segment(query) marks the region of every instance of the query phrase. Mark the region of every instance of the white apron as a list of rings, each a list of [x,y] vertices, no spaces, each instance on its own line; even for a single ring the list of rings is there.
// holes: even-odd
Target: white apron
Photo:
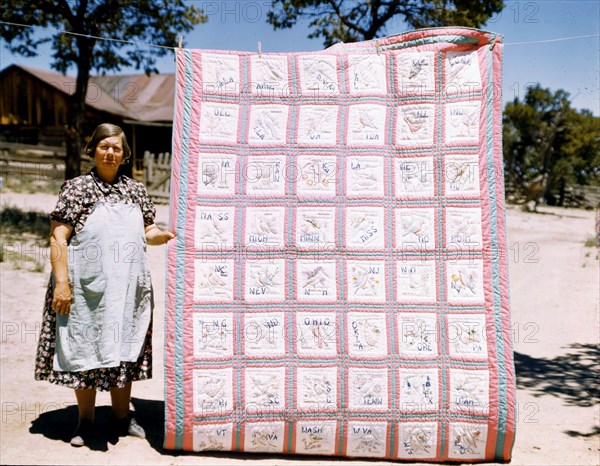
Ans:
[[[57,314],[56,327],[56,344],[53,368],[58,371],[80,371],[119,366],[122,361],[136,362],[142,352],[145,338],[151,319],[153,304],[152,286],[146,253],[146,243],[142,213],[138,204],[125,204],[97,202],[82,229],[72,239],[68,247],[68,263],[69,279],[72,289],[71,311],[66,315]]]

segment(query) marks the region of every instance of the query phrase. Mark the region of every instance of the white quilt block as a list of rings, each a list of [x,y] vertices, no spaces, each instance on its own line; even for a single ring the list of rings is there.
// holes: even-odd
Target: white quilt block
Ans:
[[[346,239],[346,247],[355,250],[383,250],[385,246],[384,220],[385,216],[384,209],[379,207],[364,205],[365,206],[349,207],[346,211],[346,223],[345,227]]]
[[[298,58],[298,65],[302,97],[318,99],[339,95],[339,85],[337,73],[337,61],[335,56],[329,55],[313,55],[309,56],[302,56]]]
[[[445,91],[449,94],[473,94],[477,91],[481,91],[482,84],[479,66],[479,58],[477,52],[449,52],[445,54],[444,66],[445,80]]]
[[[299,144],[307,146],[333,146],[337,143],[338,119],[338,107],[335,105],[305,105],[300,109],[297,130],[297,139]]]
[[[316,198],[329,197],[334,197],[336,193],[337,181],[339,173],[340,167],[335,157],[324,155],[314,156],[308,155],[298,156],[293,167],[297,172],[295,179],[297,180],[296,189],[296,193],[299,198],[318,197]],[[290,171],[288,171],[288,178],[294,177]]]
[[[346,158],[346,176],[345,195],[351,198],[383,198],[384,194],[385,181],[384,176],[384,161],[383,157],[371,156],[350,156]]]
[[[213,206],[204,205],[196,207],[195,226],[195,242],[196,248],[208,252],[215,252],[233,249],[234,239],[235,210],[233,207]]]
[[[222,451],[226,451],[230,449],[232,445],[233,433],[233,426],[230,422],[229,424],[207,424],[195,425],[193,429],[193,451],[203,451],[207,450]]]
[[[289,93],[289,83],[288,58],[285,56],[262,55],[264,56],[252,56],[250,59],[251,66],[250,67],[251,79],[250,84],[252,94],[261,97],[278,97]]]
[[[197,192],[199,196],[212,197],[232,197],[235,193],[235,185],[237,180],[238,174],[237,170],[238,166],[235,154],[219,153],[204,153],[199,155],[198,160],[198,173]]]
[[[270,156],[253,156],[246,159],[242,174],[245,182],[246,192],[247,196],[266,197],[281,197],[285,196],[287,167],[285,157],[278,155]]]
[[[300,356],[320,358],[333,358],[337,355],[338,349],[338,327],[335,313],[329,312],[298,312],[296,315],[296,351]]]
[[[248,312],[244,317],[244,353],[247,357],[254,358],[279,358],[284,356],[285,350],[286,329],[284,324],[285,318],[283,313]]]
[[[211,414],[223,414],[233,410],[233,371],[230,367],[220,369],[195,369],[193,373],[194,409],[194,415],[201,416]]]
[[[202,81],[204,91],[208,94],[224,94],[239,95],[240,91],[240,74],[239,57],[234,55],[222,54],[205,54],[202,58]]]
[[[445,234],[446,240],[446,249],[454,251],[463,250],[472,252],[483,248],[483,243],[481,225],[481,208],[477,207],[448,207],[446,210],[446,230]]]
[[[296,299],[300,302],[314,302],[328,303],[335,302],[337,298],[337,274],[335,262],[328,260],[323,260],[301,259],[296,262]]]
[[[382,422],[358,421],[352,421],[348,423],[349,432],[348,430],[347,452],[349,456],[380,457],[384,457],[386,453],[387,424]]]
[[[246,301],[255,303],[264,302],[281,302],[285,300],[285,284],[286,268],[284,260],[271,258],[272,259],[251,259],[245,261],[245,271],[244,296]]]
[[[244,243],[247,248],[252,249],[259,249],[265,252],[270,252],[283,249],[285,245],[284,231],[286,214],[285,208],[277,206],[268,206],[266,207],[248,207],[246,210],[246,219],[244,233]]]
[[[422,413],[435,411],[439,409],[440,405],[440,394],[438,373],[437,368],[433,369],[414,369],[400,368],[399,373],[399,380],[400,392],[399,399],[401,411],[409,413]]]
[[[283,422],[249,422],[245,424],[244,439],[244,451],[251,452],[279,453],[283,452],[284,438],[285,434]]]
[[[349,312],[346,325],[347,331],[348,353],[351,357],[364,358],[382,358],[386,357],[388,353],[387,336],[385,332],[387,325],[385,313],[370,313]]]
[[[205,259],[196,259],[194,262],[195,267],[194,292],[194,301],[201,302],[229,302],[233,300],[234,262],[230,259],[217,259],[213,260]]]
[[[348,82],[349,90],[351,95],[385,95],[387,90],[386,67],[386,60],[385,55],[364,54],[348,55]]]
[[[483,264],[482,260],[477,259],[451,260],[447,262],[446,273],[448,300],[450,304],[467,303],[481,303],[484,301],[483,290]]]
[[[250,145],[269,145],[282,146],[286,141],[288,121],[288,106],[273,104],[271,105],[253,105],[250,112],[249,130],[248,141]]]
[[[402,302],[429,303],[435,303],[437,299],[436,291],[437,289],[436,282],[436,265],[434,261],[430,260],[402,260],[397,263],[397,301]]]
[[[198,312],[193,314],[194,348],[194,357],[198,358],[217,359],[227,358],[233,356],[233,328],[232,315],[225,313],[202,313]]]
[[[304,454],[316,454],[333,455],[335,450],[335,442],[337,427],[337,423],[331,421],[315,420],[314,422],[300,421],[296,426],[296,447],[298,452]]]
[[[395,226],[396,230],[396,248],[408,252],[413,252],[426,251],[435,249],[436,241],[435,214],[433,208],[399,208],[395,210],[396,218]]]
[[[285,367],[247,367],[244,372],[245,402],[246,409],[250,412],[276,412],[285,409]]]
[[[428,459],[435,458],[437,453],[437,423],[431,422],[408,422],[402,423],[399,427],[399,446],[398,457],[405,459],[409,459],[413,458],[420,459]]]
[[[331,366],[310,366],[308,367],[298,367],[296,371],[296,375],[298,391],[297,400],[297,408],[300,410],[317,412],[326,411],[332,411],[337,409],[338,401],[338,368]]]
[[[445,141],[447,145],[475,145],[479,143],[480,129],[480,101],[468,101],[466,102],[447,103],[446,109]]]
[[[199,141],[206,144],[215,143],[221,143],[227,145],[234,145],[238,140],[239,109],[239,105],[234,104],[211,102],[203,102],[200,106]]]
[[[456,422],[450,424],[449,433],[450,444],[449,447],[448,457],[456,460],[467,459],[481,459],[485,458],[485,454],[488,432],[487,425],[483,423],[464,423]]]
[[[467,413],[473,415],[484,415],[488,413],[489,409],[489,371],[477,369],[456,369],[450,368],[450,410],[456,412]]]
[[[487,329],[484,315],[480,314],[449,314],[447,317],[449,354],[453,357],[462,358],[471,358],[482,359],[487,357]]]
[[[400,313],[398,316],[398,336],[399,354],[411,357],[436,357],[438,353],[439,335],[437,318],[435,313]]]
[[[429,104],[416,104],[412,105],[399,105],[396,116],[396,140],[395,142],[398,147],[429,147],[433,145],[433,133],[435,125],[435,115],[434,106]]]
[[[348,405],[350,409],[354,409],[358,411],[386,411],[388,408],[389,397],[388,396],[388,372],[386,368],[373,368],[353,367],[348,370],[348,397],[349,401]]]
[[[396,196],[400,199],[425,198],[432,198],[434,195],[434,162],[432,157],[424,156],[426,157],[404,157],[394,159],[395,189]]]
[[[347,141],[349,145],[356,146],[368,146],[381,147],[385,144],[386,128],[386,107],[382,105],[368,104],[362,105],[355,105],[349,108]]]
[[[324,253],[334,251],[336,244],[336,211],[335,207],[321,207],[307,206],[296,208],[295,229],[296,246],[301,249],[309,249]]]
[[[411,95],[415,96],[432,95],[435,91],[435,54],[430,52],[421,52],[417,53],[401,53],[396,57],[398,82],[398,92],[402,95]]]
[[[386,273],[384,261],[370,260],[348,260],[346,264],[347,266],[347,300],[352,303],[367,302],[365,303],[380,302],[386,301]]]
[[[445,195],[449,198],[459,198],[463,197],[478,198],[480,194],[480,170],[478,158],[471,155],[447,154],[444,158],[444,189]]]

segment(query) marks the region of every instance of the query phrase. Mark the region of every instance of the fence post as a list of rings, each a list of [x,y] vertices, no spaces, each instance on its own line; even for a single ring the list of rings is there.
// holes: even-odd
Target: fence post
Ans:
[[[152,154],[148,151],[144,151],[144,183],[146,186],[150,186],[151,181],[153,177],[154,154]]]

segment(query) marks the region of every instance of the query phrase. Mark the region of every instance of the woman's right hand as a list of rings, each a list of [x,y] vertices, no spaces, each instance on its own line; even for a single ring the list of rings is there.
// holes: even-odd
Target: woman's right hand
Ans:
[[[55,285],[52,303],[52,308],[56,313],[64,315],[69,314],[72,295],[68,277],[68,262],[67,257],[68,253],[67,246],[68,240],[73,230],[71,226],[54,220],[51,225],[50,247],[50,255]]]
[[[58,283],[55,285],[52,304],[52,308],[55,312],[59,314],[64,315],[68,314],[70,310],[71,300],[72,296],[70,286],[67,284]]]

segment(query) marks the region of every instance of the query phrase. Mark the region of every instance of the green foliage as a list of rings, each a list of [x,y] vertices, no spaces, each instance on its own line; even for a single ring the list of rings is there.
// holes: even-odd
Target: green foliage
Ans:
[[[0,36],[6,40],[8,48],[14,53],[25,56],[36,56],[38,45],[51,41],[54,52],[52,68],[64,73],[72,65],[79,66],[79,60],[89,60],[90,68],[100,72],[120,70],[123,66],[133,66],[148,73],[158,72],[155,66],[156,58],[164,55],[170,50],[163,48],[137,46],[124,41],[134,41],[176,47],[178,34],[192,30],[195,25],[206,21],[206,17],[192,5],[182,0],[80,0],[76,1],[58,0],[1,0],[0,18],[4,21],[69,31],[80,35],[76,36],[51,32],[47,34],[41,28],[24,28],[0,23]],[[109,41],[94,39],[90,36],[116,39]],[[88,56],[81,55],[89,50]]]
[[[4,235],[17,236],[32,235],[38,239],[48,240],[50,233],[50,221],[47,213],[32,211],[24,211],[17,207],[5,207],[0,212],[0,232]]]
[[[587,110],[577,111],[571,107],[568,93],[562,90],[554,92],[539,85],[529,88],[522,102],[517,99],[505,105],[503,120],[503,144],[505,175],[508,193],[513,194],[518,197],[524,196],[534,180],[544,179],[543,196],[550,204],[563,205],[568,192],[578,185],[593,185],[599,182],[600,174],[600,118],[594,116]]]
[[[309,25],[313,31],[308,37],[313,38],[323,37],[325,46],[329,46],[339,41],[346,42],[355,42],[385,36],[387,24],[393,19],[399,18],[414,28],[452,26],[480,27],[495,13],[500,12],[504,6],[503,0],[398,0],[394,1],[378,0],[349,1],[345,0],[272,0],[272,8],[268,15],[268,21],[276,29],[289,28],[304,20],[310,21]]]

